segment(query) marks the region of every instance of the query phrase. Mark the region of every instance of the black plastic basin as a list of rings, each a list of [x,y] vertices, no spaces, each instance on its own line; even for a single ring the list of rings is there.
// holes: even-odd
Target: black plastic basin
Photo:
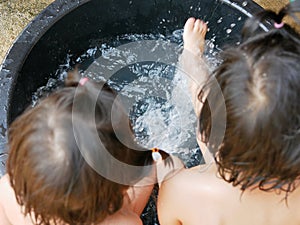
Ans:
[[[67,54],[71,54],[75,58],[94,45],[92,40],[112,38],[117,35],[132,33],[156,33],[167,34],[176,29],[182,28],[187,18],[192,16],[201,18],[209,22],[210,30],[207,35],[207,39],[216,35],[216,44],[220,49],[225,44],[238,41],[240,31],[245,19],[262,8],[250,0],[246,1],[232,0],[128,0],[57,0],[40,13],[25,29],[12,46],[3,63],[0,74],[0,154],[6,151],[6,134],[9,124],[31,103],[32,93],[36,91],[38,87],[45,85],[50,77],[55,77],[55,72],[64,61]],[[0,162],[0,176],[4,171],[3,162]],[[228,28],[233,29],[229,34]]]

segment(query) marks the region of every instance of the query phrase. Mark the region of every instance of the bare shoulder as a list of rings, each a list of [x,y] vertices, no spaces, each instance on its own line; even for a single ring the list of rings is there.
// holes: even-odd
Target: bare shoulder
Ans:
[[[183,203],[186,201],[187,197],[192,198],[202,199],[202,201],[214,202],[221,200],[220,196],[224,196],[224,193],[232,194],[233,189],[231,185],[225,182],[219,177],[217,175],[217,171],[215,166],[209,167],[202,165],[189,169],[185,169],[180,172],[171,178],[164,181],[159,191],[159,197],[164,199],[168,199],[177,196],[171,201],[177,201]]]
[[[6,198],[4,197],[8,195],[8,193],[12,193],[12,187],[11,187],[9,178],[8,174],[5,174],[2,178],[1,176],[0,183],[0,199],[4,198]]]
[[[197,167],[198,168],[185,169],[169,179],[165,180],[159,190],[158,201],[158,217],[162,224],[183,224],[183,220],[185,224],[203,224],[196,219],[188,215],[196,215],[200,218],[203,218],[212,213],[208,210],[214,210],[218,207],[221,195],[223,191],[222,183],[219,183],[220,178],[217,177],[213,169],[209,168]]]
[[[175,176],[170,179],[164,181],[164,185],[166,186],[170,186],[174,187],[178,186],[182,189],[195,188],[195,184],[200,184],[197,186],[201,187],[205,187],[207,185],[216,187],[221,185],[222,187],[223,182],[219,182],[222,180],[218,177],[217,176],[217,172],[215,166],[199,165],[201,166],[194,167],[189,169],[185,169],[181,171]]]
[[[17,205],[16,200],[15,193],[10,183],[10,179],[8,174],[5,174],[0,180],[0,202],[5,202],[5,205],[6,207],[12,205]],[[8,202],[12,204],[10,204],[6,203]]]
[[[10,175],[6,174],[5,175],[1,177],[0,181],[0,185],[2,185],[6,184],[10,182],[9,180],[9,176]]]
[[[7,211],[6,213],[5,206],[7,206],[9,203],[9,196],[11,195],[12,191],[9,182],[9,177],[8,175],[4,175],[0,180],[0,220],[2,225],[9,225],[11,224],[8,218]]]

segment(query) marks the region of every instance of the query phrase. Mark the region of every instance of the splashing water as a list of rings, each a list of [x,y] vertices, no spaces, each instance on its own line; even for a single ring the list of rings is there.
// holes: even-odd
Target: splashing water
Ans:
[[[95,41],[96,46],[89,49],[74,61],[86,67],[82,75],[95,80],[104,80],[122,96],[122,100],[127,106],[130,118],[132,122],[137,141],[141,144],[148,148],[157,147],[170,153],[178,155],[188,167],[199,164],[201,157],[199,149],[195,139],[196,119],[191,102],[186,78],[180,73],[176,73],[176,65],[179,54],[182,48],[182,36],[183,30],[179,29],[174,31],[171,36],[165,36],[161,34],[128,34],[117,37],[105,43]],[[65,64],[60,65],[56,73],[57,79],[50,78],[47,85],[39,88],[32,98],[33,105],[43,96],[50,93],[62,84],[68,70],[72,68],[71,61],[72,55],[67,55]],[[219,63],[216,59],[215,56],[219,50],[215,44],[215,36],[206,42],[206,49],[205,56],[212,69]],[[166,54],[155,55],[151,60],[147,58],[151,52],[163,50],[166,51],[170,46],[174,48]],[[143,48],[147,45],[149,40],[155,40],[152,44],[149,51],[141,56]],[[129,43],[135,43],[129,47],[119,48]]]
[[[182,44],[182,37],[183,29],[173,31],[171,36],[166,37],[162,35],[126,35],[118,38],[119,43],[113,42],[119,46],[125,42],[129,41],[136,44],[124,48],[116,47],[106,44],[102,44],[99,50],[102,56],[98,59],[86,70],[84,75],[99,80],[108,80],[109,85],[119,92],[127,106],[137,141],[141,144],[148,148],[157,147],[173,154],[177,154],[184,162],[187,166],[199,164],[199,157],[195,157],[195,153],[199,155],[199,149],[195,139],[196,119],[191,102],[186,78],[180,73],[176,73],[176,65]],[[206,56],[211,68],[215,67],[218,63],[215,58],[216,51],[215,38],[206,42]],[[153,38],[157,41],[153,43],[144,42]],[[159,52],[151,57],[151,52]],[[149,44],[149,50],[145,50],[147,44]],[[170,46],[169,43],[175,43],[175,46]],[[143,51],[136,51],[135,49],[143,49]],[[167,51],[169,47],[172,51]],[[147,53],[145,57],[144,52]]]
[[[5,174],[4,172],[5,170],[5,166],[6,168],[5,162],[7,161],[8,155],[7,153],[0,153],[0,178]]]
[[[187,90],[188,88],[185,80],[176,72],[173,80],[166,80],[160,77],[169,72],[174,73],[174,68],[164,68],[169,66],[153,64],[150,65],[144,65],[136,66],[134,71],[138,74],[142,74],[138,79],[131,83],[124,86],[122,90],[122,95],[129,97],[135,97],[135,103],[132,108],[131,113],[131,118],[134,124],[133,128],[136,134],[137,140],[148,148],[157,147],[165,150],[170,153],[178,153],[185,152],[187,155],[191,147],[196,147],[194,140],[195,135],[194,132],[196,118],[193,112],[193,110]],[[147,74],[143,71],[144,67],[151,67],[150,70],[146,70]]]

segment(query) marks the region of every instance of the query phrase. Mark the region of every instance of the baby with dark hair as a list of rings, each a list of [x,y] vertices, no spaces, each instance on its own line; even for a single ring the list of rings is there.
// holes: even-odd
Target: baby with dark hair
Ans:
[[[165,152],[156,148],[152,150],[143,148],[136,143],[129,119],[116,92],[103,82],[97,83],[85,78],[81,78],[77,72],[71,72],[66,79],[66,87],[58,90],[44,99],[36,106],[27,110],[12,123],[9,129],[8,139],[9,155],[7,166],[7,174],[0,181],[0,225],[45,224],[71,225],[94,224],[110,224],[123,225],[142,224],[140,216],[148,200],[154,185],[158,181],[156,174],[159,167],[163,173],[167,174],[177,168],[182,168],[181,162],[174,160]],[[161,178],[164,174],[159,174]]]
[[[158,213],[161,224],[218,225],[222,224],[239,225],[253,224],[260,225],[295,225],[300,223],[300,216],[299,212],[300,204],[300,95],[300,37],[293,29],[283,22],[285,16],[291,16],[300,11],[300,1],[293,1],[277,13],[270,11],[264,11],[247,20],[242,31],[243,41],[237,46],[229,47],[221,53],[222,62],[210,76],[207,70],[202,55],[206,30],[206,25],[199,20],[192,18],[187,21],[184,30],[184,50],[181,62],[182,67],[187,73],[191,79],[191,90],[194,97],[195,110],[199,118],[198,133],[198,141],[207,163],[191,169],[184,170],[171,179],[164,182],[160,190],[158,201]],[[275,26],[267,32],[258,32],[259,25],[263,20],[267,20]],[[195,63],[193,67],[189,64]]]

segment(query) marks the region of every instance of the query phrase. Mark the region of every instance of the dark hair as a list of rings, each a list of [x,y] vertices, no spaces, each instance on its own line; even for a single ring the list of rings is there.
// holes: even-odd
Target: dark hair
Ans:
[[[122,167],[114,167],[109,158],[100,159],[107,150],[114,160],[115,158],[126,165],[141,166],[153,164],[150,150],[144,148],[135,143],[129,119],[117,97],[116,93],[105,83],[88,81],[83,85],[79,84],[80,77],[77,72],[69,73],[65,87],[56,91],[44,99],[36,106],[27,110],[11,124],[8,135],[9,141],[9,154],[7,169],[11,183],[16,195],[17,201],[24,209],[24,214],[30,214],[37,224],[49,224],[50,221],[56,223],[63,222],[71,224],[90,224],[103,221],[106,216],[114,213],[122,207],[124,192],[137,181],[148,173],[149,169],[140,168],[131,174],[126,174]],[[97,171],[96,166],[101,167],[127,178],[123,183],[110,179]],[[168,157],[167,153],[160,151],[164,159]]]
[[[242,190],[252,187],[257,187],[265,191],[276,189],[281,189],[287,193],[293,191],[295,187],[295,180],[299,180],[300,170],[300,106],[299,102],[300,96],[300,39],[298,34],[286,24],[280,29],[273,28],[266,32],[258,33],[257,29],[260,22],[266,19],[273,22],[280,23],[284,17],[300,10],[300,0],[284,7],[278,14],[270,11],[265,11],[249,19],[245,24],[243,32],[244,41],[238,46],[226,49],[222,53],[222,64],[212,73],[212,78],[216,78],[224,98],[226,110],[226,126],[223,142],[214,149],[218,170],[221,177],[235,186],[240,185]],[[214,148],[214,137],[209,137],[212,129],[212,118],[216,118],[222,111],[219,106],[222,101],[217,99],[216,93],[210,92],[208,98],[213,100],[211,106],[206,99],[199,121],[202,138],[210,148]],[[206,86],[210,88],[210,81]]]

